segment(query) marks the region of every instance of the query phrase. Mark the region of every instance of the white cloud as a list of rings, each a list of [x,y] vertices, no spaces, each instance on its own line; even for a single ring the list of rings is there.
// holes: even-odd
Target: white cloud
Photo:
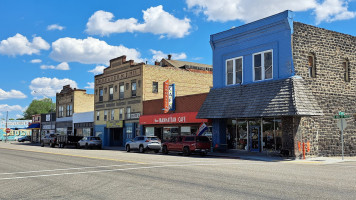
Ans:
[[[47,50],[51,47],[50,46],[47,42],[40,37],[34,37],[31,43],[25,36],[24,36],[18,33],[16,35],[5,40],[2,40],[0,44],[0,54],[8,55],[10,56],[23,55],[27,54],[25,55],[39,54],[41,49],[42,50]]]
[[[64,29],[66,27],[61,26],[57,24],[51,24],[53,25],[49,25],[47,28],[47,30],[60,30],[60,31]]]
[[[153,62],[155,61],[159,61],[163,58],[167,58],[168,56],[169,55],[166,53],[161,52],[163,51],[159,51],[151,49],[150,48],[150,52],[154,55],[153,56],[151,61]],[[179,60],[186,59],[187,57],[185,53],[169,53],[171,56],[172,54],[172,59],[175,60]]]
[[[69,85],[73,88],[78,88],[76,82],[72,80],[68,79],[46,78],[48,77],[41,77],[34,79],[31,81],[31,85],[28,87],[32,90],[31,94],[34,96],[53,97],[55,97],[57,92],[60,92],[63,88],[64,85]]]
[[[14,115],[16,116],[16,119],[23,118],[25,116],[18,114]]]
[[[8,92],[5,91],[0,88],[0,100],[9,99],[20,99],[27,98],[27,96],[20,91],[16,90],[12,90]]]
[[[41,65],[40,68],[43,69],[49,69],[64,70],[70,70],[70,68],[67,62],[63,62],[57,65],[58,66],[50,65]]]
[[[126,47],[122,45],[118,46],[113,46],[109,45],[104,41],[95,38],[89,37],[86,39],[80,39],[65,37],[67,38],[61,38],[52,43],[52,51],[50,55],[54,60],[61,62],[77,62],[85,64],[109,64],[110,59],[124,55],[126,55],[128,60],[132,59],[137,62],[141,62],[140,53],[135,49],[131,49]]]
[[[103,66],[96,66],[94,69],[87,71],[93,73],[95,75],[104,73],[103,72],[103,70],[107,67]]]
[[[356,12],[354,12],[348,11],[348,1],[338,0],[325,0],[322,4],[318,5],[315,10],[316,16],[316,23],[318,24],[322,22],[322,21],[331,22],[339,20],[344,20],[353,18],[356,16]]]
[[[41,63],[43,61],[40,59],[34,59],[29,62],[33,63]]]
[[[87,82],[88,85],[84,87],[87,89],[94,89],[94,82]]]
[[[144,23],[138,23],[138,20],[134,18],[124,19],[119,19],[113,22],[114,14],[100,10],[95,12],[89,19],[87,23],[87,27],[86,32],[93,35],[109,35],[113,33],[134,32],[138,32],[153,33],[153,34],[175,38],[181,38],[189,34],[189,31],[191,27],[190,23],[190,19],[186,18],[182,19],[179,19],[167,12],[163,10],[163,5],[158,6],[149,8],[143,11],[143,17]]]
[[[349,19],[355,17],[355,12],[348,11],[348,0],[325,0],[321,3],[316,0],[269,0],[267,4],[265,0],[254,0],[252,4],[250,0],[238,0],[240,1],[232,0],[186,0],[189,9],[193,10],[197,13],[202,13],[207,16],[209,21],[219,21],[223,22],[233,20],[240,20],[244,22],[250,22],[256,20],[287,10],[291,10],[295,12],[313,10],[316,15],[316,23],[319,23],[323,21],[329,22],[338,20]]]
[[[9,111],[9,112],[16,111],[23,111],[23,108],[19,105],[15,105],[11,106],[7,104],[1,104],[0,107],[0,112],[4,112]]]

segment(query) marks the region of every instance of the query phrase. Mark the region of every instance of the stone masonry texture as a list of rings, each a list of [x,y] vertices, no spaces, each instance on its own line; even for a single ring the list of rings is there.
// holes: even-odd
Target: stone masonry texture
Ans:
[[[355,102],[356,98],[356,37],[304,24],[298,22],[294,22],[294,32],[292,36],[292,46],[294,66],[296,75],[301,77],[305,80],[305,84],[311,91],[323,112],[324,116],[300,117],[295,117],[294,124],[296,133],[293,133],[295,157],[301,157],[302,153],[298,147],[298,142],[310,142],[310,151],[306,153],[306,156],[341,156],[341,133],[337,125],[337,119],[332,118],[341,111],[346,113],[344,114],[352,116],[346,119],[347,123],[347,127],[344,132],[345,156],[356,156],[356,124],[355,120],[356,106]],[[316,78],[309,77],[308,70],[308,56],[311,52],[315,55],[316,73]],[[349,62],[349,66],[350,82],[344,81],[344,71],[343,63],[346,58]]]

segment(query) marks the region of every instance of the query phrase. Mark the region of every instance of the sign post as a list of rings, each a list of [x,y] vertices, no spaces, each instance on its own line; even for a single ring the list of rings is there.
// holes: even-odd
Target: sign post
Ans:
[[[344,160],[344,143],[343,134],[344,130],[347,126],[347,122],[346,122],[345,118],[349,118],[350,117],[349,115],[345,115],[344,112],[339,112],[339,115],[335,115],[334,118],[334,119],[338,119],[337,125],[341,132],[341,136],[342,152],[342,160]]]

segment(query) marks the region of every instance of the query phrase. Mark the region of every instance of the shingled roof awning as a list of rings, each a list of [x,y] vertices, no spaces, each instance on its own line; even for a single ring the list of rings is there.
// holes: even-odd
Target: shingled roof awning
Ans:
[[[304,86],[304,80],[300,77],[295,76],[290,78],[281,80],[266,81],[252,84],[242,85],[238,85],[230,87],[211,89],[206,99],[198,113],[197,118],[241,118],[264,117],[293,116],[319,116],[324,114],[311,92]]]

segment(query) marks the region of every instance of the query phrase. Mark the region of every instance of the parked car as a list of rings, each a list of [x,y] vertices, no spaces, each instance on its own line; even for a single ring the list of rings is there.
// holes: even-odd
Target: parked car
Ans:
[[[47,134],[42,138],[41,139],[41,147],[43,147],[48,144],[51,147],[55,147],[55,146],[57,139],[56,135],[52,133],[51,134]]]
[[[78,141],[78,146],[79,148],[84,147],[87,149],[90,148],[95,147],[101,149],[102,147],[102,141],[100,137],[88,136],[87,137],[83,137],[82,139]]]
[[[19,143],[20,142],[31,141],[31,136],[23,136],[21,137],[20,137],[17,139]]]
[[[209,151],[211,147],[211,143],[208,137],[204,136],[177,136],[172,138],[169,141],[162,144],[162,153],[167,154],[171,151],[178,152],[182,152],[184,156],[188,156],[192,153],[200,153],[200,155],[205,156]]]
[[[147,150],[152,150],[156,153],[158,153],[160,151],[161,147],[161,142],[159,138],[155,136],[138,136],[133,139],[129,141],[125,144],[126,151],[129,152],[132,150],[139,150],[140,153],[144,153]]]

